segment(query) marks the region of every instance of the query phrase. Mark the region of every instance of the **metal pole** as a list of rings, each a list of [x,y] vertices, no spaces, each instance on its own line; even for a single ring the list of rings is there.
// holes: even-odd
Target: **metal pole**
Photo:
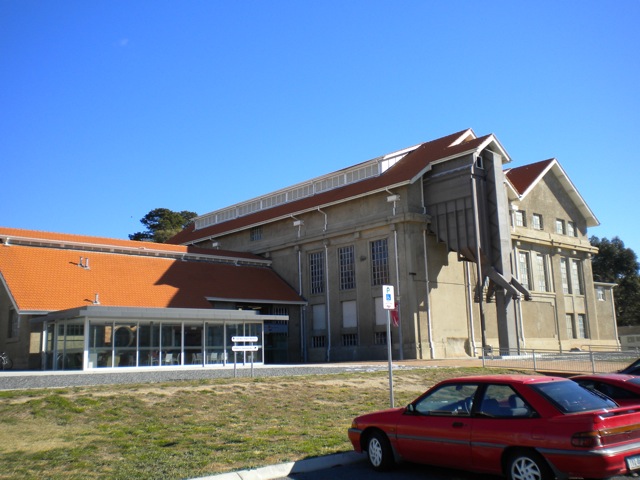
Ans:
[[[390,310],[387,310],[387,336],[388,364],[389,380],[390,402],[390,407],[393,408],[394,406],[393,379],[392,364],[392,356],[391,333],[391,326]]]

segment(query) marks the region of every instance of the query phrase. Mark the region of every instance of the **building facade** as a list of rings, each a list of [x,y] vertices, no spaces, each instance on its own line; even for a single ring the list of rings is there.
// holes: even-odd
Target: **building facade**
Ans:
[[[599,223],[555,159],[509,170],[510,157],[494,135],[478,137],[468,129],[198,217],[194,223],[172,239],[172,243],[247,252],[269,259],[273,267],[308,303],[302,310],[299,324],[290,322],[287,331],[291,361],[342,361],[386,358],[389,340],[396,359],[476,356],[485,351],[512,354],[532,349],[568,350],[593,345],[616,348],[618,344],[613,309],[598,302],[612,302],[612,289],[607,287],[603,300],[598,301],[591,271],[591,257],[596,251],[588,242],[587,229]],[[387,313],[382,307],[382,285],[393,285],[396,293],[398,326],[391,329],[391,339],[387,339]]]
[[[305,302],[270,266],[270,261],[252,254],[188,247],[6,228],[0,226],[0,349],[13,359],[15,369],[76,370],[127,368],[206,367],[225,367],[237,363],[280,363],[288,360],[287,346],[282,333],[289,321],[299,323],[300,308]]]

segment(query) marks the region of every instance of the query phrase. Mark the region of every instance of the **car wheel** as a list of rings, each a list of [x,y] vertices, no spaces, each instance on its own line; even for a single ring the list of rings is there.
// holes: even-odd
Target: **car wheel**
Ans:
[[[516,452],[509,457],[507,475],[508,480],[551,480],[555,478],[550,468],[545,460],[538,453],[531,451],[522,450]]]
[[[392,449],[388,439],[384,433],[380,431],[374,431],[369,437],[367,443],[367,454],[369,462],[374,469],[378,471],[382,471],[387,470],[393,466],[394,462]]]

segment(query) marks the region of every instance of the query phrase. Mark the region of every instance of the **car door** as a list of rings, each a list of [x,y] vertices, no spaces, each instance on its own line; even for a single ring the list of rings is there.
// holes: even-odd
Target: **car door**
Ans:
[[[526,402],[521,396],[508,385],[487,385],[483,392],[480,392],[474,412],[474,421],[471,436],[471,468],[476,471],[481,471],[495,473],[501,473],[501,459],[504,449],[510,445],[529,445],[531,437],[531,432],[539,421],[537,413]]]
[[[397,452],[406,460],[434,465],[454,467],[464,469],[470,465],[471,451],[470,445],[472,424],[471,411],[474,396],[478,388],[478,384],[458,383],[447,384],[419,399],[410,406],[397,424]]]

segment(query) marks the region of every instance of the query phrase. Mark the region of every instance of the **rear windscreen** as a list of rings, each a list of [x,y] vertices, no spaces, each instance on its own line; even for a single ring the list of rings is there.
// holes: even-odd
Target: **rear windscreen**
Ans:
[[[537,391],[564,413],[572,413],[614,408],[618,406],[615,402],[609,399],[583,387],[572,381],[571,380],[534,384],[529,387]]]

